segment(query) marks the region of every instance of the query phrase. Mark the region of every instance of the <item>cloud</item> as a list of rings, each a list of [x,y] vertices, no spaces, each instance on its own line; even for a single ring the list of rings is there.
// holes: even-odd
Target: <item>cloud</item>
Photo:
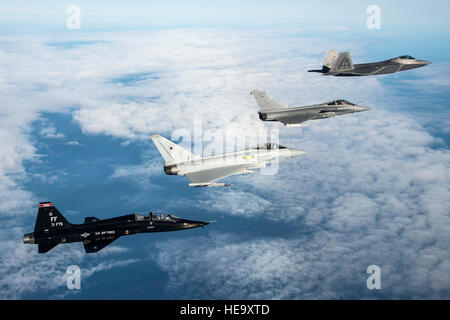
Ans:
[[[293,136],[299,132],[291,129],[282,140],[289,146],[299,147],[310,152],[303,157],[281,163],[279,172],[276,176],[251,175],[237,178],[231,189],[209,191],[202,194],[202,199],[193,199],[212,214],[240,215],[248,219],[260,215],[279,224],[296,225],[299,229],[298,234],[287,238],[251,239],[235,234],[215,235],[210,239],[199,240],[195,251],[186,256],[182,253],[184,249],[182,243],[174,242],[160,247],[158,261],[170,277],[168,293],[179,292],[183,298],[282,299],[320,298],[331,299],[354,298],[429,298],[446,299],[450,294],[450,287],[446,279],[450,279],[448,246],[450,242],[450,233],[447,227],[450,223],[450,152],[446,149],[432,149],[434,139],[409,116],[382,110],[372,110],[362,115],[343,117],[326,122],[314,122],[312,126],[301,130],[301,138]],[[372,264],[380,265],[382,272],[382,289],[378,294],[365,289],[365,268]],[[174,251],[177,256],[176,272],[168,252]],[[202,283],[182,288],[179,284]]]
[[[55,131],[57,130],[53,127],[45,127],[40,130],[40,135],[45,138],[57,139],[61,139],[65,137],[65,135]]]
[[[266,125],[281,130],[281,144],[307,151],[307,155],[281,163],[280,170],[276,176],[249,175],[231,178],[233,185],[227,189],[201,190],[192,197],[180,197],[176,203],[204,209],[213,214],[226,214],[247,219],[260,219],[278,226],[289,225],[295,228],[283,237],[247,237],[230,232],[192,239],[198,246],[198,250],[189,250],[181,240],[159,245],[154,257],[169,276],[167,291],[186,298],[355,298],[370,297],[393,298],[449,298],[449,213],[449,153],[447,148],[435,148],[436,140],[414,118],[400,111],[394,90],[374,77],[341,79],[308,74],[304,71],[322,64],[324,49],[344,47],[359,57],[364,54],[363,44],[345,43],[275,33],[202,29],[159,31],[142,33],[88,34],[68,36],[87,44],[70,48],[49,45],[50,37],[2,36],[0,89],[2,93],[0,131],[0,212],[5,221],[1,232],[15,228],[2,245],[1,274],[1,295],[6,298],[20,298],[24,294],[61,287],[67,262],[78,263],[91,272],[120,264],[99,254],[98,260],[88,260],[80,249],[58,250],[43,257],[21,243],[23,216],[35,214],[35,197],[22,185],[27,176],[25,162],[39,158],[29,129],[41,112],[73,112],[73,118],[85,134],[107,135],[131,141],[148,140],[150,134],[159,133],[169,136],[174,130],[186,128],[192,131],[195,120],[201,120],[204,134],[229,131],[238,137],[243,130],[264,129],[266,124],[257,120],[256,105],[249,91],[258,87],[284,104],[295,106],[342,98],[355,102],[362,100],[373,109],[367,112],[314,122],[307,128],[282,128],[277,124]],[[142,165],[118,166],[110,178],[139,182],[162,174],[161,165],[145,159]],[[372,263],[382,267],[383,289],[380,293],[367,292],[365,268]],[[56,130],[48,129],[44,136],[60,136]]]
[[[81,144],[79,142],[75,140],[70,140],[72,141],[69,141],[65,144],[72,146],[77,146]]]
[[[404,80],[404,85],[411,86],[422,91],[428,92],[433,94],[437,94],[445,88],[448,88],[450,85],[450,77],[448,77],[447,71],[450,67],[450,63],[446,62],[441,62],[432,64],[425,69],[418,69],[416,73],[418,77],[412,79]]]
[[[157,176],[161,176],[163,173],[162,163],[154,160],[150,160],[141,165],[127,166],[117,166],[114,170],[109,179],[121,179],[130,180],[134,183],[138,184],[146,188],[160,188],[153,183],[153,178]]]
[[[157,132],[166,134],[181,128],[192,129],[193,120],[201,120],[205,130],[241,130],[265,127],[261,122],[254,121],[255,111],[255,103],[249,93],[255,87],[266,89],[276,95],[281,88],[284,98],[302,97],[296,100],[308,103],[319,95],[332,97],[332,90],[341,86],[335,81],[325,92],[318,86],[323,80],[318,77],[314,79],[302,72],[312,63],[305,54],[324,54],[320,50],[312,49],[310,45],[316,41],[304,38],[286,38],[278,34],[271,38],[270,51],[266,49],[267,43],[258,32],[254,34],[243,34],[239,32],[177,30],[155,33],[144,41],[138,33],[135,41],[141,46],[141,50],[129,51],[127,61],[117,57],[108,57],[118,62],[110,74],[118,73],[121,78],[132,78],[140,68],[144,74],[158,73],[158,79],[151,78],[138,81],[132,87],[124,86],[120,83],[112,83],[109,89],[102,89],[103,83],[99,83],[99,78],[90,79],[105,96],[85,105],[74,113],[74,118],[86,133],[105,134],[132,139],[147,139],[150,134]],[[360,81],[349,80],[349,85],[343,90],[354,91],[365,87]],[[295,94],[286,89],[301,84],[303,89]],[[130,41],[119,37],[115,44],[125,46]],[[242,44],[243,38],[247,37],[252,46]],[[299,55],[295,47],[301,48],[303,54]],[[93,55],[96,51],[87,51],[86,55]],[[293,41],[288,46],[284,41]],[[119,51],[114,55],[121,55],[123,51]],[[369,83],[376,82],[369,79]],[[140,67],[135,64],[139,61]]]
[[[243,191],[229,190],[225,192],[221,190],[208,191],[204,195],[207,200],[198,199],[194,205],[200,209],[205,209],[215,214],[220,213],[225,213],[240,216],[244,216],[249,218],[263,215],[269,210],[272,205],[270,201],[262,197],[252,193]]]
[[[169,279],[165,294],[187,299],[350,299],[373,298],[389,299],[396,298],[444,298],[448,296],[449,289],[445,282],[448,277],[448,254],[444,252],[444,256],[437,256],[432,248],[425,248],[419,258],[414,250],[400,250],[390,243],[390,232],[379,230],[354,237],[347,233],[336,234],[322,229],[314,234],[298,235],[294,238],[257,238],[249,239],[244,235],[213,233],[208,237],[198,237],[187,240],[174,240],[158,245],[157,263],[167,272]],[[382,291],[368,290],[366,286],[367,277],[366,268],[373,263],[380,266],[382,274],[381,283]],[[373,241],[380,236],[385,238],[384,242]],[[406,238],[402,244],[407,245]]]
[[[25,171],[23,167],[23,162],[32,159],[35,154],[35,147],[27,140],[27,134],[28,130],[25,125],[26,121],[14,116],[10,118],[6,117],[0,117],[0,150],[0,214],[10,216],[19,214],[29,208],[32,202],[32,194],[21,186],[22,179],[25,178]]]
[[[69,265],[76,265],[80,266],[82,279],[83,283],[89,283],[88,278],[93,276],[94,273],[110,269],[116,267],[121,267],[138,261],[135,259],[129,259],[121,261],[115,261],[113,258],[115,254],[123,252],[125,248],[115,247],[106,248],[98,257],[92,257],[87,260],[84,250],[76,246],[57,246],[48,253],[44,255],[38,254],[36,246],[27,246],[22,243],[21,239],[24,233],[24,229],[20,228],[15,228],[9,231],[1,231],[8,234],[8,240],[3,240],[1,246],[3,252],[8,252],[8,255],[4,255],[0,261],[0,299],[18,299],[28,294],[35,292],[45,292],[50,293],[65,287],[67,278],[66,269]],[[99,256],[103,258],[101,262],[98,261]]]
[[[287,130],[282,139],[285,145],[308,150],[308,155],[283,162],[277,175],[267,176],[256,174],[236,178],[231,188],[204,192],[199,198],[179,200],[185,204],[190,202],[209,211],[212,215],[223,214],[255,219],[260,216],[273,221],[275,229],[295,225],[299,231],[286,237],[250,239],[233,233],[215,235],[197,241],[195,251],[187,253],[181,242],[174,241],[159,247],[158,262],[169,276],[168,294],[179,293],[181,298],[253,299],[341,299],[380,298],[387,299],[410,298],[429,298],[446,299],[450,294],[450,287],[445,279],[450,279],[448,246],[450,242],[450,233],[447,227],[450,223],[450,152],[446,149],[433,149],[434,138],[410,117],[381,109],[374,109],[366,113],[313,123],[310,128]],[[366,267],[372,264],[380,265],[382,272],[382,290],[377,293],[365,289]]]

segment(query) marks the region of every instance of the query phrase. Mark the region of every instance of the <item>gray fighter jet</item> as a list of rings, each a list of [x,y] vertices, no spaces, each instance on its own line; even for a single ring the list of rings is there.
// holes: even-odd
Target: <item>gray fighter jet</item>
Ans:
[[[304,122],[311,120],[330,118],[340,115],[369,110],[370,108],[357,105],[345,100],[341,99],[315,105],[291,108],[278,102],[267,96],[265,92],[254,89],[251,93],[254,97],[261,111],[258,112],[260,120],[267,121],[278,121],[287,126],[308,126]]]
[[[202,157],[202,156],[193,154],[187,150],[159,135],[153,135],[151,138],[164,159],[164,170],[167,175],[176,175],[185,176],[191,181],[187,186],[195,187],[218,186],[228,186],[228,184],[217,182],[216,181],[229,176],[241,174],[253,173],[252,169],[265,168],[266,164],[272,161],[277,160],[281,161],[287,158],[291,158],[306,154],[306,152],[289,148],[273,143],[266,143],[244,150],[211,156]]]
[[[349,52],[342,52],[338,55],[335,50],[328,50],[321,70],[308,70],[308,72],[315,72],[322,73],[323,75],[346,76],[360,76],[384,74],[394,73],[400,71],[408,70],[428,65],[432,62],[424,60],[419,60],[409,55],[405,55],[379,62],[358,64],[353,65]]]

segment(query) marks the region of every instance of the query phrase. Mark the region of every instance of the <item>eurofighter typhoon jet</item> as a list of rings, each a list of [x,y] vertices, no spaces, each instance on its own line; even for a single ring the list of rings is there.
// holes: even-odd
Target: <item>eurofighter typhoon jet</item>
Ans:
[[[362,76],[384,74],[394,73],[400,71],[408,70],[428,65],[432,62],[424,60],[419,60],[409,55],[405,55],[379,62],[357,64],[353,65],[349,52],[342,52],[338,55],[335,50],[328,50],[321,70],[308,70],[308,72],[315,72],[322,73],[323,75],[346,76]]]
[[[305,126],[310,125],[303,123],[309,120],[313,120],[331,118],[340,115],[369,110],[370,108],[357,105],[342,99],[332,101],[325,103],[314,105],[299,107],[289,107],[278,102],[267,96],[265,92],[254,89],[251,93],[254,97],[259,107],[260,107],[259,118],[264,121],[277,121],[281,122],[286,126]]]
[[[194,187],[227,186],[229,185],[215,181],[229,176],[241,174],[253,173],[252,169],[265,168],[266,164],[274,160],[283,160],[289,158],[297,157],[307,152],[288,148],[274,143],[266,143],[244,150],[211,156],[204,157],[194,154],[159,135],[153,135],[151,138],[164,159],[164,170],[167,175],[175,175],[186,176],[190,182],[187,186]]]
[[[139,233],[160,232],[182,230],[199,227],[203,227],[210,222],[195,221],[182,219],[169,214],[168,215],[148,213],[148,215],[132,214],[101,220],[94,217],[86,217],[83,224],[71,224],[65,218],[56,208],[51,202],[40,202],[36,221],[35,225],[34,232],[25,234],[23,240],[25,244],[38,244],[38,253],[45,253],[59,244],[64,243],[83,242],[86,253],[92,253],[97,252],[122,236]]]

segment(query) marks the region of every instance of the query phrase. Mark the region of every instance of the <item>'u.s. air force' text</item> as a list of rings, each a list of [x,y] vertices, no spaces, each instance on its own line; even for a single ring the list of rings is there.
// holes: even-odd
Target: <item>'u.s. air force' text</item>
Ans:
[[[201,306],[197,306],[188,304],[180,308],[180,315],[203,315],[209,318],[216,312],[226,315],[269,315],[270,309],[268,305],[243,305],[239,304],[229,305],[224,305],[223,308],[218,309],[220,308]]]

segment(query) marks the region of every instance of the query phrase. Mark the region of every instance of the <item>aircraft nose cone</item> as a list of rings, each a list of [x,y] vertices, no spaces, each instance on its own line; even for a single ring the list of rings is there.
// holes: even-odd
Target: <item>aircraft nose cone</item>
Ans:
[[[209,224],[209,222],[203,222],[199,221],[199,223],[198,221],[194,227],[201,227],[203,230],[203,227]]]
[[[291,159],[292,157],[296,157],[306,154],[307,152],[299,150],[292,149],[288,150],[290,151],[290,155]]]
[[[417,60],[418,62],[419,63],[425,66],[426,65],[432,64],[430,63],[432,62],[425,60]]]
[[[356,106],[355,109],[356,112],[360,112],[370,110],[370,107],[358,106]]]
[[[203,227],[209,224],[209,222],[197,221],[188,221],[186,222],[185,223],[185,227],[188,228],[194,228]]]

